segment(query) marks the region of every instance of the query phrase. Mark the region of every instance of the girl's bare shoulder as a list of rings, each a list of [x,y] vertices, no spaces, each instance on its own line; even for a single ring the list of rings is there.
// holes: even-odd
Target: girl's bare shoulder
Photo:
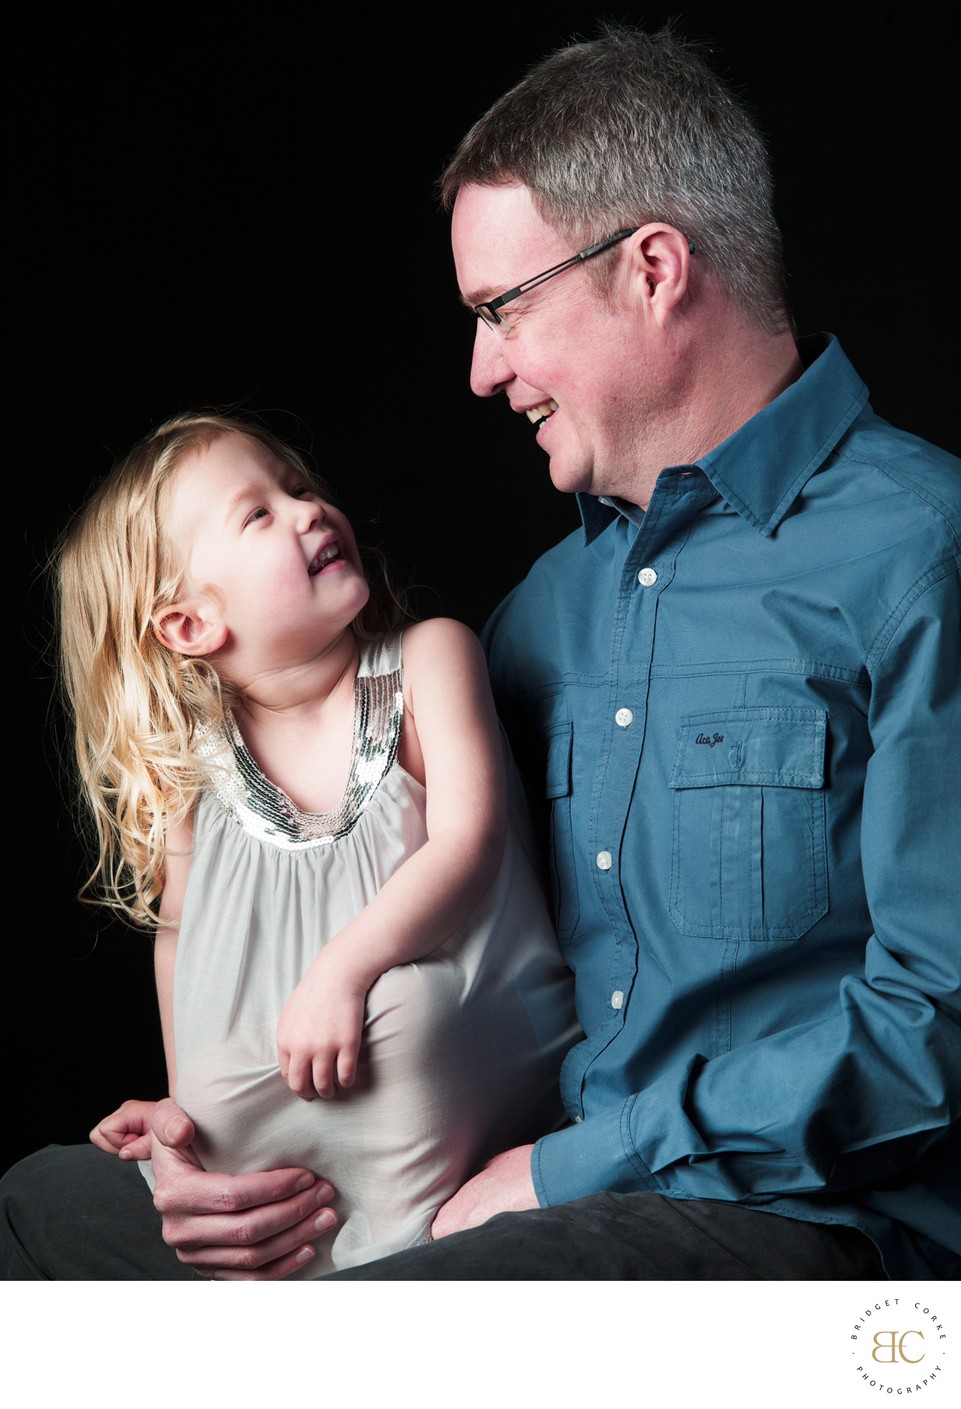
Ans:
[[[483,661],[483,654],[477,635],[462,622],[451,618],[438,617],[424,620],[407,627],[403,633],[403,647],[405,666],[424,660],[437,661],[439,653],[451,652],[456,660]]]

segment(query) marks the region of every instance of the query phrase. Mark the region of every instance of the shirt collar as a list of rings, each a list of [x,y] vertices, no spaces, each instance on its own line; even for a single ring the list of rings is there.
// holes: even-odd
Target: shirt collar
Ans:
[[[800,340],[797,346],[805,369],[801,377],[717,447],[696,462],[722,498],[763,534],[771,535],[809,478],[825,461],[868,401],[868,391],[832,334],[822,334]],[[577,495],[587,543],[602,531],[620,509],[589,494]]]

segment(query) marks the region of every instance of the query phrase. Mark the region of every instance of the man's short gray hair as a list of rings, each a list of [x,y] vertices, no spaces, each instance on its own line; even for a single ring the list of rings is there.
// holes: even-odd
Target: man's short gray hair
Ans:
[[[708,66],[698,49],[666,29],[653,33],[604,24],[597,40],[573,44],[547,56],[484,114],[466,135],[439,180],[440,200],[450,210],[461,186],[521,183],[529,189],[541,216],[580,244],[587,244],[623,228],[660,220],[682,230],[725,292],[760,328],[776,333],[791,327],[783,264],[781,236],[773,214],[770,163],[765,143],[748,109]]]

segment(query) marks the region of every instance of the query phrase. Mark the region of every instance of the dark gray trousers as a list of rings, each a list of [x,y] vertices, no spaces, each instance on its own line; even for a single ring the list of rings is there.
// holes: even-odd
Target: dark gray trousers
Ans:
[[[672,1200],[657,1195],[601,1193],[569,1204],[497,1217],[480,1227],[322,1280],[885,1280],[879,1255],[870,1240],[854,1229],[798,1221],[725,1203]],[[14,1166],[0,1182],[0,1279],[14,1280],[193,1280],[195,1276],[162,1241],[160,1217],[138,1168],[89,1146],[48,1147]]]

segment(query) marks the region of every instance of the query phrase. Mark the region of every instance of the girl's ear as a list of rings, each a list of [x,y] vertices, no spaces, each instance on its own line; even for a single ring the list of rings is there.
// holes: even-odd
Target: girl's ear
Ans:
[[[164,646],[179,654],[192,657],[203,657],[218,651],[225,643],[228,633],[226,623],[217,615],[212,602],[201,599],[180,601],[161,609],[153,618],[154,633]]]

